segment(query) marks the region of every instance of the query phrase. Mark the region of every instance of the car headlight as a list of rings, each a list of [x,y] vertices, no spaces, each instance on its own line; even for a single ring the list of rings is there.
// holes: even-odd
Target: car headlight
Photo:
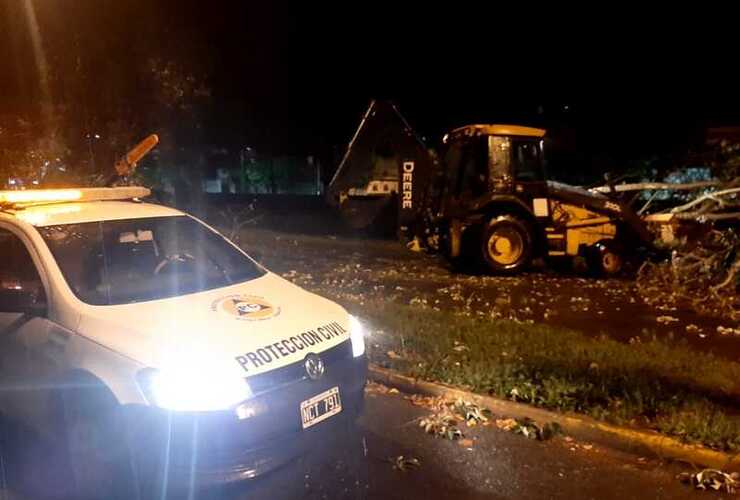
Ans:
[[[350,337],[352,346],[353,356],[358,357],[362,356],[365,352],[365,338],[364,340],[365,331],[361,322],[355,316],[350,316]]]
[[[179,411],[212,411],[228,409],[251,397],[252,393],[246,379],[230,374],[222,374],[217,371],[205,370],[193,370],[191,365],[188,369],[166,368],[161,370],[151,369],[142,370],[139,375],[139,383],[148,400],[156,406],[170,410]]]

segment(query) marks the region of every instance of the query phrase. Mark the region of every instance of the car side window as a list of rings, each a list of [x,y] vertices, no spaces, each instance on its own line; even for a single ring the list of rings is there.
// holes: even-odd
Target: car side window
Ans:
[[[8,230],[0,229],[0,289],[27,290],[35,294],[40,298],[43,294],[43,285],[35,264],[27,248],[20,238]]]

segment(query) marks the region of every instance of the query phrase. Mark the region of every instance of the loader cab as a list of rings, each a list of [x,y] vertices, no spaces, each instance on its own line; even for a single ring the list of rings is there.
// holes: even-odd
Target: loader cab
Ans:
[[[453,130],[445,137],[444,172],[439,181],[436,212],[442,231],[443,249],[453,260],[470,254],[476,259],[481,258],[493,272],[513,274],[526,267],[543,237],[540,228],[549,221],[543,151],[544,130],[512,125],[471,125]]]
[[[526,127],[502,125],[472,125],[453,130],[443,139],[446,145],[445,160],[446,170],[445,189],[447,196],[459,204],[466,205],[494,195],[510,195],[526,198],[543,195],[546,184],[542,143],[545,130]]]

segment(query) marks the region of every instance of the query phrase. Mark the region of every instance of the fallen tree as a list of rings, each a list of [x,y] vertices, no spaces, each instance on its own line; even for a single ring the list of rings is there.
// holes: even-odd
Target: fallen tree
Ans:
[[[657,306],[689,307],[699,312],[736,321],[740,320],[740,215],[740,179],[735,179],[713,191],[703,193],[688,202],[647,218],[665,224],[670,224],[673,238],[661,241],[670,252],[670,258],[662,262],[646,262],[640,269],[637,279],[637,287],[647,302]]]
[[[740,237],[734,229],[719,230],[711,229],[694,241],[684,238],[671,253],[670,259],[663,262],[645,262],[638,272],[637,281],[638,290],[647,302],[656,306],[689,307],[701,313],[730,319],[734,321],[740,321]]]
[[[670,212],[680,219],[695,219],[700,222],[715,220],[733,220],[740,221],[740,187],[734,187],[740,184],[740,180],[737,180],[732,183],[733,187],[729,187],[716,191],[707,193],[683,205],[672,208]]]

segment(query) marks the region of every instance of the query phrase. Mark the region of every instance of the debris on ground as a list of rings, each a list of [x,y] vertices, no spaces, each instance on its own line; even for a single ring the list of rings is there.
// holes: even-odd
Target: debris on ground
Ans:
[[[518,424],[516,420],[511,418],[505,419],[498,419],[494,422],[498,428],[505,431],[511,431],[518,427]]]
[[[465,448],[472,449],[474,442],[472,439],[469,439],[465,438],[467,439],[462,439],[458,441],[459,445]]]
[[[476,404],[464,401],[462,399],[458,399],[455,403],[453,409],[454,413],[462,418],[468,427],[475,426],[479,424],[487,424],[491,416],[491,411],[486,408],[482,408]]]
[[[736,472],[730,474],[716,469],[705,469],[695,473],[684,472],[678,475],[678,479],[687,484],[693,485],[696,489],[705,490],[711,490],[723,492],[730,494],[734,494],[740,484],[740,474]]]
[[[457,425],[464,423],[469,427],[480,425],[485,425],[489,422],[491,415],[490,410],[460,399],[454,402],[449,402],[441,398],[434,398],[419,396],[410,396],[411,403],[432,409],[435,413],[419,420],[419,425],[426,433],[451,440],[463,439],[464,435]]]
[[[425,396],[418,394],[413,394],[404,398],[409,401],[416,406],[423,407],[429,409],[433,411],[437,411],[441,410],[445,406],[445,402],[444,398],[435,396]]]
[[[734,328],[728,327],[718,326],[716,330],[721,335],[740,335],[740,328]]]
[[[436,437],[440,437],[451,440],[456,440],[464,437],[462,433],[457,426],[458,422],[456,418],[447,412],[442,412],[423,418],[419,421],[419,425],[426,433],[434,435]]]
[[[495,423],[498,428],[502,430],[522,435],[530,439],[534,439],[542,441],[548,440],[562,432],[561,426],[556,422],[550,422],[541,426],[530,418],[516,419],[507,418],[509,419],[497,419]]]
[[[569,450],[573,452],[580,450],[586,451],[590,451],[593,450],[593,445],[589,444],[582,444],[574,443],[569,446]]]
[[[682,238],[672,251],[670,258],[660,263],[649,261],[644,262],[638,271],[636,284],[639,292],[647,304],[655,307],[664,304],[689,308],[701,314],[737,321],[740,317],[740,289],[738,279],[740,272],[740,235],[733,229],[720,230],[710,229],[698,238]],[[740,189],[733,189],[735,197]]]
[[[457,352],[461,352],[468,351],[470,350],[468,346],[458,341],[454,341],[454,345],[453,350]]]
[[[688,324],[690,325],[686,325],[685,330],[689,333],[696,333],[701,332],[701,330],[697,325],[693,324]]]
[[[656,319],[657,322],[661,324],[668,324],[679,321],[679,319],[671,316],[663,315],[665,316],[658,316]]]
[[[389,387],[372,381],[368,381],[365,388],[365,392],[368,394],[384,394],[382,395],[391,394],[399,394],[398,389]]]
[[[394,458],[392,457],[388,459],[391,464],[395,470],[404,471],[412,470],[417,469],[422,465],[419,459],[412,457],[407,457],[400,455]]]

